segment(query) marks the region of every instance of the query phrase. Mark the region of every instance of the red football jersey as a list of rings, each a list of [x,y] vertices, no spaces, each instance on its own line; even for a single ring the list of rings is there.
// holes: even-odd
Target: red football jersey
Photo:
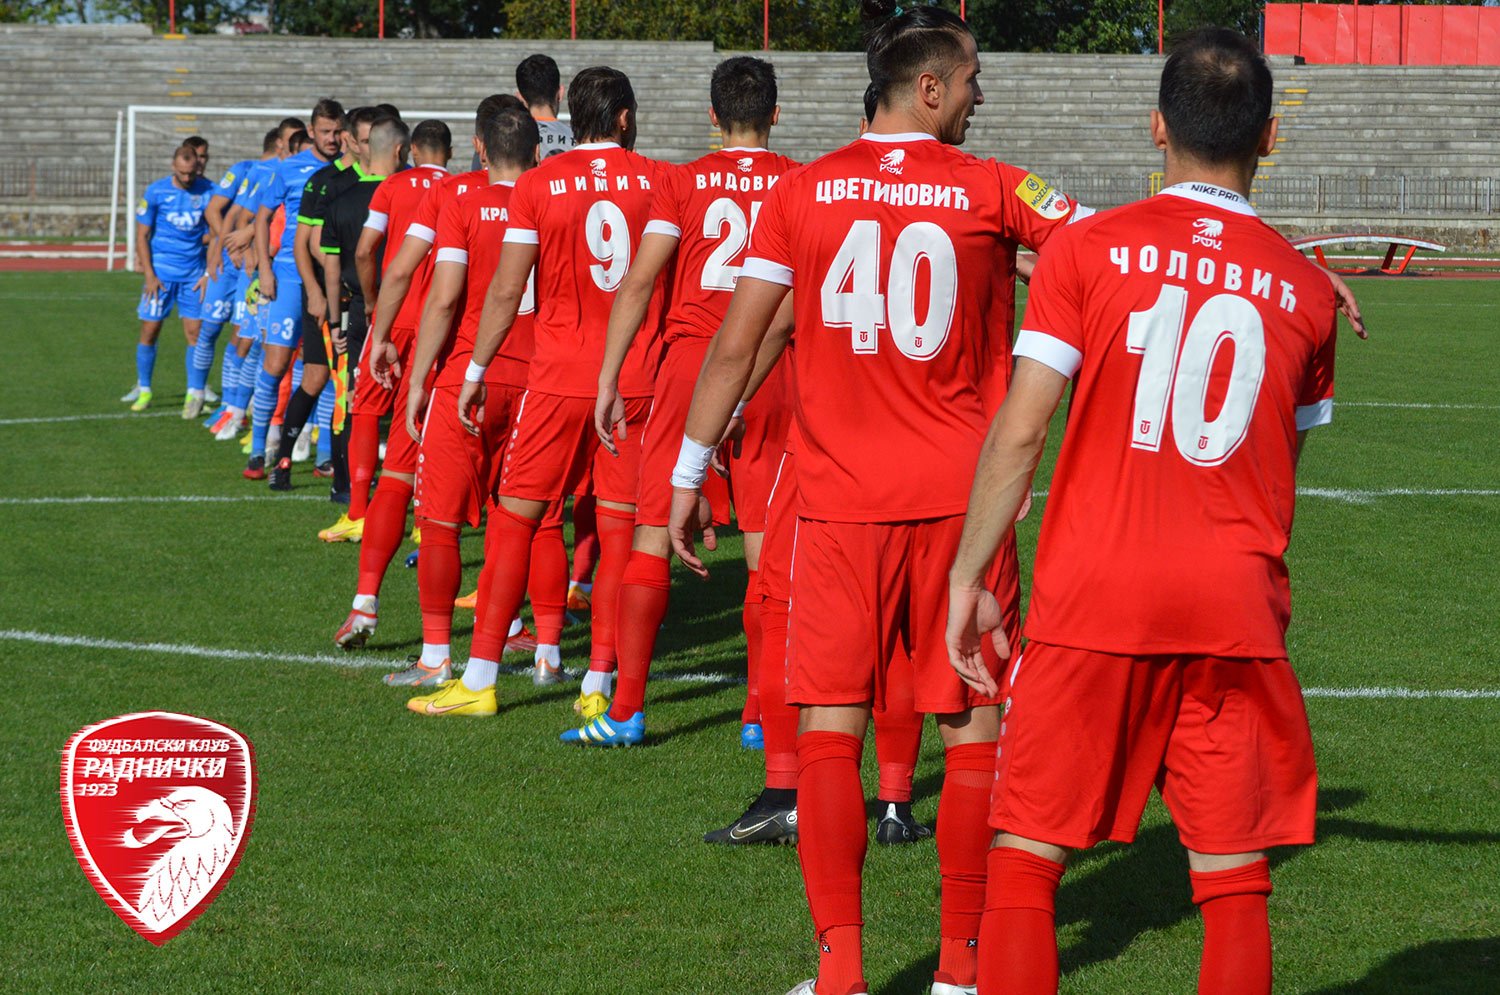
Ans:
[[[514,183],[504,181],[471,190],[442,206],[434,244],[434,267],[445,262],[463,263],[467,268],[465,291],[458,310],[459,316],[445,356],[441,360],[435,386],[461,386],[473,349],[484,301],[499,259]],[[533,331],[534,295],[530,279],[516,319],[497,356],[486,369],[485,383],[523,387],[527,385],[528,367],[534,347]]]
[[[805,518],[860,522],[903,521],[964,514],[980,446],[1009,379],[1016,243],[1039,249],[1052,233],[1081,213],[1069,199],[1025,170],[965,153],[924,134],[867,136],[782,177],[764,204],[741,275],[793,286],[795,299],[799,512]]]
[[[513,196],[505,242],[537,244],[535,346],[528,386],[534,390],[569,397],[596,397],[612,301],[643,235],[652,195],[667,165],[626,150],[613,143],[589,143],[552,156],[520,178]],[[658,283],[644,322],[620,373],[620,393],[624,398],[651,396],[661,348],[662,286]]]
[[[382,271],[389,265],[399,249],[407,229],[428,192],[448,177],[447,171],[441,167],[433,165],[404,170],[394,174],[381,181],[372,198],[364,226],[385,234],[382,261]]]
[[[760,148],[726,148],[665,172],[653,201],[645,232],[668,235],[678,239],[671,299],[665,322],[665,342],[682,337],[712,338],[722,323],[760,209],[779,177],[798,165],[792,160]]]
[[[1025,634],[1045,643],[1122,655],[1180,654],[1283,658],[1291,600],[1284,554],[1292,528],[1297,432],[1329,421],[1332,409],[1336,302],[1331,282],[1233,192],[1203,184],[1180,184],[1155,197],[1094,217],[1058,238],[1039,259],[1016,351],[1075,379],[1067,424],[1043,519]]]
[[[396,246],[407,236],[414,236],[430,243],[434,242],[442,206],[471,189],[489,184],[487,170],[477,170],[461,174],[451,175],[445,174],[440,180],[424,188],[417,194],[415,208]],[[432,258],[430,251],[413,274],[411,283],[395,322],[396,327],[416,329],[419,325],[422,311],[431,282]],[[393,252],[392,241],[388,239],[386,245],[387,252]],[[406,175],[402,172],[391,179]]]

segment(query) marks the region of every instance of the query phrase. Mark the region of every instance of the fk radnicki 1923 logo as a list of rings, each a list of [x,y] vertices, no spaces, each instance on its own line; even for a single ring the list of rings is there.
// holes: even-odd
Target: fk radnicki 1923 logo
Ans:
[[[252,745],[238,732],[211,720],[169,712],[148,712],[120,716],[82,729],[70,739],[63,753],[60,786],[63,817],[74,853],[91,883],[109,907],[141,936],[159,947],[189,925],[211,903],[232,876],[253,824],[257,783]]]

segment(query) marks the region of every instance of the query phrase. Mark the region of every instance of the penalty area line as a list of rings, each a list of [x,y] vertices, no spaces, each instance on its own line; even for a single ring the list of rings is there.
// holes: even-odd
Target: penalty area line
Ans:
[[[214,660],[283,663],[370,669],[397,666],[398,662],[393,659],[363,655],[294,654],[226,649],[186,644],[155,642],[139,642],[64,635],[25,630],[0,629],[0,642],[10,642],[191,657]],[[1435,689],[1372,686],[1347,688],[1309,687],[1303,689],[1304,697],[1343,700],[1500,700],[1500,689],[1471,688]],[[743,685],[746,678],[731,675],[701,672],[667,672],[651,677],[654,682]],[[500,672],[513,675],[530,673],[532,668],[525,666],[503,666]],[[571,677],[579,677],[582,671],[568,671]]]

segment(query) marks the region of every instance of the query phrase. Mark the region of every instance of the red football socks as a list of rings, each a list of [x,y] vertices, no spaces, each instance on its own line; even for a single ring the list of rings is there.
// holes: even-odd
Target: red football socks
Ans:
[[[882,707],[873,712],[879,781],[877,798],[885,801],[908,802],[912,799],[912,786],[925,716],[916,710],[914,704],[914,676],[909,661],[900,658],[887,669],[887,683]]]
[[[741,718],[742,724],[761,723],[759,676],[762,648],[762,632],[760,620],[760,598],[757,570],[750,570],[742,610],[742,624],[746,635],[747,647],[747,688],[746,699]]]
[[[366,516],[370,495],[371,486],[378,461],[380,436],[378,415],[356,414],[352,416],[352,424],[349,438],[348,457],[351,488],[348,515],[351,520],[359,520]]]
[[[616,660],[617,625],[619,592],[625,570],[630,559],[634,528],[634,512],[598,506],[595,515],[600,546],[598,571],[591,599],[591,660]]]
[[[375,495],[369,506],[360,549],[357,594],[378,595],[385,573],[405,534],[407,513],[413,489],[412,484],[389,475],[383,475],[376,486]]]
[[[1055,895],[1065,866],[1019,849],[1004,847],[989,850],[985,908],[980,935],[979,991],[1009,995],[1056,995],[1059,975],[1055,928]]]
[[[667,611],[670,592],[670,560],[635,549],[631,554],[624,574],[618,604],[617,651],[619,671],[609,716],[616,721],[627,721],[644,707],[644,695],[657,634]]]
[[[418,518],[417,523],[422,530],[421,554],[418,560],[419,605],[421,610],[423,642],[431,644],[448,644],[451,640],[453,605],[461,580],[460,534],[456,526],[442,525]]]
[[[538,523],[497,506],[489,515],[484,567],[481,572],[475,625],[470,652],[471,658],[497,661],[501,659],[509,628],[525,596],[533,537],[538,530]]]
[[[596,523],[596,498],[592,495],[575,498],[572,513],[574,529],[574,547],[571,580],[578,583],[590,583],[599,557],[600,546]]]
[[[789,605],[784,601],[763,598],[760,605],[763,655],[760,671],[760,705],[764,738],[765,786],[772,789],[796,789],[798,776],[797,745],[798,708],[786,704],[786,652]]]
[[[867,847],[867,830],[859,768],[862,740],[846,733],[815,731],[797,736],[798,775],[799,859],[821,954],[816,992],[842,995],[865,990],[860,932],[862,927],[861,888],[862,867]]]
[[[945,752],[945,776],[939,804],[936,837],[941,883],[940,957],[938,971],[952,979],[949,983],[964,986],[975,984],[977,968],[977,943],[984,906],[986,878],[986,859],[993,833],[987,822],[990,794],[995,774],[995,741],[950,746]]]
[[[535,635],[539,645],[559,645],[565,621],[568,564],[561,523],[539,527],[532,539],[528,586],[535,626]]]
[[[1190,872],[1193,902],[1199,906],[1204,923],[1204,945],[1199,977],[1198,995],[1269,995],[1272,985],[1271,939],[1269,928],[1267,897],[1272,891],[1268,861],[1263,858],[1250,864],[1229,870],[1212,872]]]

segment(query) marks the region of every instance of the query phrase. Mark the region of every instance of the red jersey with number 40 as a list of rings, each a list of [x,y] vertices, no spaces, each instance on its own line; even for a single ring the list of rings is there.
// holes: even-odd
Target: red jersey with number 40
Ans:
[[[528,389],[562,396],[595,397],[611,306],[644,231],[650,204],[661,174],[671,167],[610,143],[588,143],[550,157],[518,179],[504,241],[537,245],[535,344]],[[657,283],[645,321],[622,367],[619,384],[622,397],[650,397],[661,348],[662,285]]]
[[[1058,238],[1039,259],[1016,352],[1075,378],[1067,425],[1045,508],[1025,635],[1045,643],[1122,655],[1169,654],[1283,659],[1291,604],[1285,554],[1293,521],[1297,432],[1331,420],[1336,302],[1329,278],[1259,219],[1239,194],[1206,184],[1179,184],[1156,197],[1091,218]]]
[[[858,522],[904,521],[963,514],[983,437],[1008,383],[1016,243],[1039,249],[1055,231],[1081,213],[1070,200],[1033,175],[998,161],[973,157],[927,135],[870,135],[785,175],[774,187],[759,217],[742,275],[792,286],[795,300],[799,514],[806,518]]]
[[[682,337],[711,338],[721,326],[759,211],[780,176],[798,165],[792,160],[760,148],[726,148],[667,171],[653,201],[645,232],[678,237],[671,303],[666,319],[664,340],[668,343]]]
[[[459,317],[434,386],[461,386],[472,354],[486,294],[498,264],[514,183],[501,182],[471,190],[442,207],[437,227],[433,258],[435,267],[446,262],[461,263],[467,267],[465,291],[457,312]],[[498,354],[486,370],[485,383],[526,387],[528,366],[534,346],[533,333],[534,297],[530,279],[516,319]]]

